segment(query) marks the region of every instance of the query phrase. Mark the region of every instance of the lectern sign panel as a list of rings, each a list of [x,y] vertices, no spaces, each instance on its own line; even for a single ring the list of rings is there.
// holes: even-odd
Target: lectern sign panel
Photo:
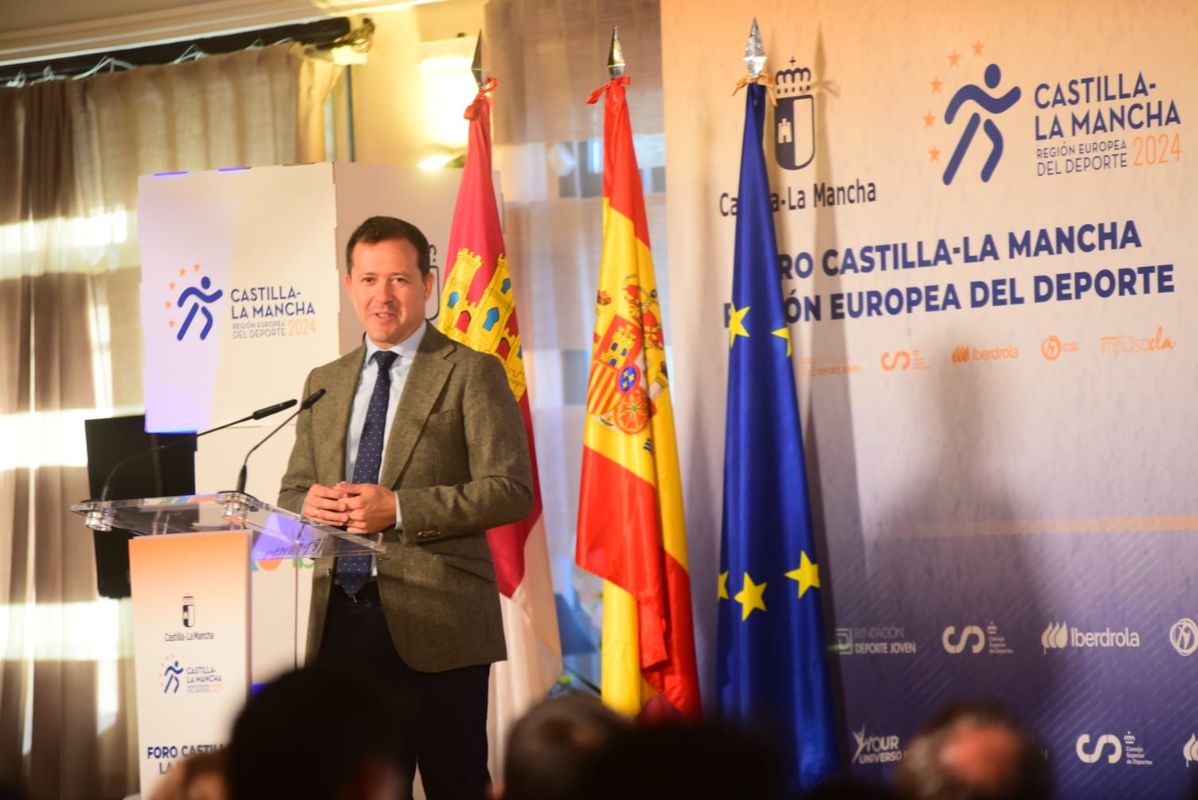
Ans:
[[[139,756],[142,796],[148,796],[155,783],[181,759],[194,753],[224,747],[234,718],[248,697],[249,653],[245,638],[249,619],[249,565],[250,535],[243,531],[207,534],[135,537],[130,543],[130,571],[134,597],[135,663],[138,696]]]

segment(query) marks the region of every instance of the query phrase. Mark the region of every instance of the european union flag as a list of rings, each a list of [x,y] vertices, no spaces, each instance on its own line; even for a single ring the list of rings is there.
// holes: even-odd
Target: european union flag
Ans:
[[[837,769],[836,733],[821,613],[819,566],[812,533],[800,419],[791,360],[791,345],[778,272],[776,242],[762,142],[765,88],[749,83],[742,154],[729,333],[730,344],[721,554],[717,673],[720,709],[726,717],[763,728],[775,737],[788,761],[790,788],[809,790]]]

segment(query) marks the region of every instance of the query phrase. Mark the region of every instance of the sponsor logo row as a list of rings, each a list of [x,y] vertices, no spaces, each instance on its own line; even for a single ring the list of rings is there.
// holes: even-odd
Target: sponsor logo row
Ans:
[[[1175,349],[1176,342],[1164,333],[1164,325],[1159,325],[1151,336],[1140,336],[1121,334],[1099,336],[1096,349],[1101,355],[1114,357],[1155,353]],[[1022,356],[1018,345],[977,346],[972,344],[963,344],[952,348],[950,359],[953,364],[959,364],[1018,359]],[[1042,339],[1039,345],[1039,355],[1048,362],[1057,362],[1062,356],[1079,352],[1079,343],[1051,334]],[[882,358],[884,371],[886,368],[887,352]]]
[[[1110,732],[1096,733],[1080,733],[1072,742],[1072,756],[1085,765],[1152,766],[1154,762],[1137,736],[1129,730],[1119,734]],[[905,753],[900,736],[892,734],[870,734],[866,725],[852,732],[855,742],[855,751],[851,761],[852,765],[878,765],[902,761]],[[1192,763],[1198,762],[1198,734],[1191,732],[1188,739],[1178,748],[1180,757],[1188,769]]]
[[[911,348],[883,351],[878,358],[879,368],[886,373],[897,373],[927,370],[939,363],[959,367],[1017,360],[1030,356],[1028,347],[1008,342],[959,342],[936,358],[918,348]],[[1118,358],[1126,356],[1151,355],[1176,349],[1177,342],[1167,334],[1163,325],[1158,325],[1150,335],[1113,334],[1098,337],[1094,342],[1084,344],[1052,334],[1044,337],[1030,355],[1038,354],[1045,362],[1055,363],[1080,352],[1097,352],[1100,356]],[[859,374],[867,370],[863,365],[846,356],[808,356],[800,359],[800,369],[805,377],[819,377],[831,375]]]
[[[1132,649],[1141,647],[1141,634],[1129,628],[1114,629],[1109,626],[1099,630],[1086,630],[1062,621],[1050,621],[1041,633],[1039,643],[1043,653],[1069,649]],[[839,655],[913,655],[919,652],[919,642],[907,636],[902,626],[884,625],[878,626],[836,628],[832,651]],[[1015,652],[995,622],[983,626],[974,624],[946,626],[941,632],[939,643],[944,652],[954,655],[1009,655]],[[1190,656],[1198,651],[1198,622],[1186,617],[1173,624],[1168,631],[1168,641],[1173,650],[1181,656]]]

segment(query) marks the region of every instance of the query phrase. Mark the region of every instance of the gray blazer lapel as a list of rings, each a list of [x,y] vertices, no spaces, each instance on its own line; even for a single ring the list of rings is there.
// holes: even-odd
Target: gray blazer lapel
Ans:
[[[316,451],[318,464],[335,465],[335,474],[320,476],[322,483],[331,486],[342,480],[351,480],[346,474],[346,442],[353,401],[365,354],[365,347],[363,344],[331,365],[326,386],[329,394],[319,402],[324,405],[322,417],[336,421],[335,425],[329,425],[327,430],[317,431]]]
[[[408,461],[429,415],[453,369],[453,365],[444,359],[455,347],[450,340],[430,325],[426,331],[407,377],[387,442],[380,474],[380,485],[393,489],[397,487],[401,472]]]

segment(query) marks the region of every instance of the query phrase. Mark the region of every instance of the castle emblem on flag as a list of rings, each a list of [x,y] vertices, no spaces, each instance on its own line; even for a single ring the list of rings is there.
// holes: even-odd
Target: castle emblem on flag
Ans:
[[[815,151],[814,98],[812,94],[813,76],[809,67],[794,67],[795,60],[792,56],[790,60],[791,68],[775,72],[775,89],[777,102],[774,124],[775,155],[779,165],[788,170],[799,170],[813,161]]]
[[[493,353],[503,362],[514,396],[519,400],[525,392],[526,384],[522,362],[522,349],[519,332],[511,325],[515,305],[505,254],[500,254],[496,260],[496,268],[487,281],[487,273],[480,269],[482,258],[464,246],[458,253],[443,294],[444,309],[452,323],[446,333],[452,338],[476,350]]]

